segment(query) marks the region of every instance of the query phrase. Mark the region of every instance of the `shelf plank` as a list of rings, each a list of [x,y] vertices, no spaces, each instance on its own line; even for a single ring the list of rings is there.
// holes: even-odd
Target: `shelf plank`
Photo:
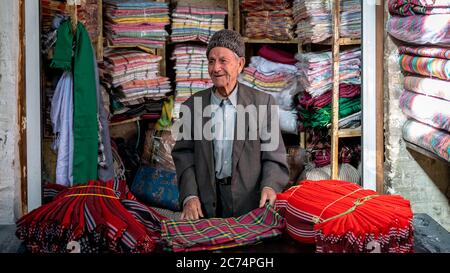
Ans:
[[[125,120],[111,123],[109,125],[110,127],[114,126],[121,125],[134,122],[141,120],[141,117],[136,117],[134,118]]]
[[[265,38],[266,39],[256,39],[245,37],[244,38],[244,42],[249,43],[261,43],[278,44],[298,44],[299,42],[300,41],[293,39],[295,40],[283,41],[278,41]]]
[[[359,128],[341,129],[339,129],[338,132],[338,137],[341,138],[356,137],[360,137],[362,136],[362,132],[361,127],[357,127]]]
[[[348,45],[361,45],[361,39],[353,38],[339,38],[339,45],[343,46]],[[327,45],[331,46],[331,39],[327,39],[327,40],[320,42],[315,43],[309,42],[298,42],[302,45],[315,44],[323,45]]]
[[[406,148],[414,151],[422,155],[445,163],[449,166],[450,166],[450,162],[447,161],[433,153],[417,145],[407,141],[403,139],[405,142]]]

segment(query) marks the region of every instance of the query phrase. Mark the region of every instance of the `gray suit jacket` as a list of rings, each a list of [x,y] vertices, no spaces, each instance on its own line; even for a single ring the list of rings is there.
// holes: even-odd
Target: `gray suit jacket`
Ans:
[[[278,129],[279,146],[273,151],[261,151],[262,141],[257,133],[257,140],[249,140],[248,135],[248,119],[245,123],[246,140],[234,140],[232,155],[232,175],[231,186],[233,205],[233,216],[236,217],[246,213],[258,207],[262,188],[266,186],[273,188],[277,192],[281,192],[289,181],[285,146],[280,132]],[[215,217],[217,202],[215,173],[213,151],[213,141],[207,140],[194,140],[194,131],[199,128],[195,128],[193,119],[191,118],[191,140],[182,139],[177,141],[172,151],[172,156],[175,163],[180,192],[180,205],[188,195],[195,195],[199,197],[202,205],[202,210],[207,218]],[[239,84],[237,105],[255,105],[259,115],[259,105],[270,106],[275,104],[274,98],[270,95]],[[210,99],[212,88],[195,93],[184,103],[190,110],[193,117],[195,112],[201,114],[203,109],[210,104]],[[194,97],[200,97],[202,100],[201,109],[194,109]],[[212,119],[209,117],[202,117],[202,129],[204,124]],[[267,118],[270,122],[270,107],[267,111]],[[237,132],[236,127],[235,136]]]

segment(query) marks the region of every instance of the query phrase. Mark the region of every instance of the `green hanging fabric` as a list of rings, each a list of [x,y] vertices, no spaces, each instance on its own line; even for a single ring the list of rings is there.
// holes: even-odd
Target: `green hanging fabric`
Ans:
[[[172,125],[172,117],[174,102],[174,98],[175,97],[171,96],[165,101],[164,101],[163,105],[160,119],[158,121],[155,126],[155,129],[158,130],[166,129]]]
[[[93,52],[89,36],[85,28],[79,21],[75,35],[72,34],[70,21],[65,21],[59,27],[57,33],[57,39],[52,67],[66,69],[72,67],[72,44],[74,44],[73,68],[74,84],[74,111],[73,116],[74,120],[73,124],[74,140],[74,151],[73,168],[74,184],[81,184],[86,183],[91,180],[97,180],[98,146],[97,98],[96,97],[96,87]]]

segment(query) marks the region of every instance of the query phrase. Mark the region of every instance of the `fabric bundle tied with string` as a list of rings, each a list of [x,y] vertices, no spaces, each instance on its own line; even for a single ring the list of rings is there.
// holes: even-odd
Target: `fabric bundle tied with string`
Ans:
[[[350,182],[335,180],[327,180],[317,181],[305,180],[299,185],[292,187],[283,193],[277,194],[276,209],[286,218],[287,233],[294,239],[304,243],[316,243],[316,252],[324,253],[339,252],[365,253],[370,252],[397,253],[413,253],[413,227],[412,223],[413,215],[409,201],[398,195],[380,195],[372,190],[364,189],[360,186]]]
[[[19,239],[23,240],[28,249],[34,253],[63,253],[70,252],[69,246],[74,243],[79,244],[81,253],[146,253],[154,251],[160,238],[161,228],[159,221],[166,218],[152,209],[138,202],[128,189],[125,180],[104,182],[96,181],[91,181],[85,185],[81,185],[67,188],[54,188],[53,192],[57,192],[52,201],[32,211],[18,220],[16,234]]]

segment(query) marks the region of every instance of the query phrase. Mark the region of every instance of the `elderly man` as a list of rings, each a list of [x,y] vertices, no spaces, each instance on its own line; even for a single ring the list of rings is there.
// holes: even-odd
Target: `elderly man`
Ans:
[[[176,169],[180,192],[180,203],[183,208],[182,219],[194,220],[203,217],[236,217],[262,206],[268,201],[272,206],[276,198],[276,193],[282,191],[288,182],[288,169],[286,161],[286,153],[279,127],[270,125],[271,117],[271,106],[276,105],[272,96],[250,88],[237,82],[237,78],[244,68],[245,60],[245,45],[241,36],[237,32],[230,30],[220,30],[213,35],[207,47],[208,71],[214,85],[212,88],[201,91],[190,97],[184,104],[190,114],[199,111],[203,112],[209,107],[212,111],[211,116],[206,118],[202,115],[201,123],[193,121],[194,117],[189,117],[187,122],[184,116],[183,126],[193,127],[200,123],[203,127],[207,124],[212,124],[211,131],[215,137],[211,139],[194,139],[194,133],[190,134],[188,138],[178,139],[172,151],[172,154]],[[267,128],[276,127],[276,131],[271,133],[272,139],[262,138],[260,124],[247,118],[243,125],[239,123],[240,111],[249,106],[255,106],[258,118],[262,118],[268,123]],[[263,149],[263,144],[276,140],[276,146],[272,149]],[[251,138],[251,131],[257,127],[258,133],[255,138]],[[245,133],[243,138],[235,137],[241,133]],[[263,107],[267,111],[260,111]],[[201,104],[195,101],[201,100]]]

